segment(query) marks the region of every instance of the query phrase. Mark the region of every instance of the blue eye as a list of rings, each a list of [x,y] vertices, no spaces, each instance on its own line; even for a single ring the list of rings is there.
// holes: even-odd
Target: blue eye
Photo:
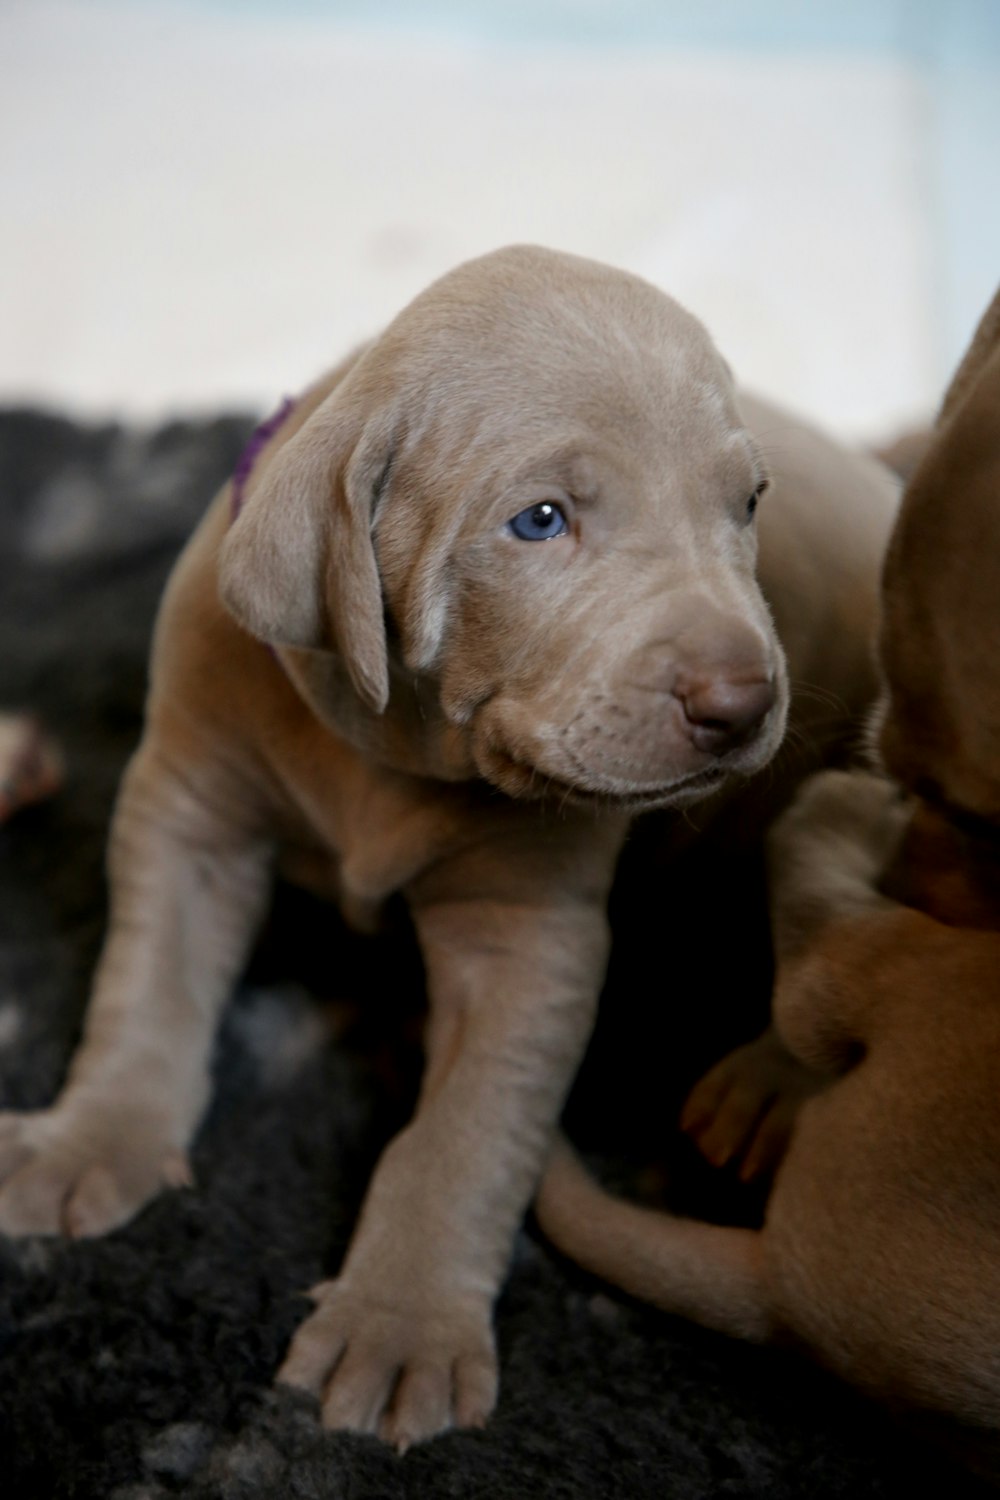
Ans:
[[[568,522],[561,507],[551,502],[541,502],[524,510],[512,518],[508,524],[511,532],[521,540],[531,541],[550,540],[568,533]]]

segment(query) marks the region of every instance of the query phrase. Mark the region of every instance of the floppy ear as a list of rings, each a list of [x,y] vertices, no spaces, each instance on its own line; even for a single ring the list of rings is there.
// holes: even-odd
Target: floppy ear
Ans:
[[[391,452],[391,433],[385,416],[365,423],[335,392],[277,452],[250,490],[223,543],[218,566],[221,601],[243,627],[268,644],[331,650],[341,655],[358,696],[376,713],[384,712],[388,699],[389,681],[382,592],[372,541],[374,501]]]
[[[983,367],[1000,344],[1000,290],[999,288],[977,327],[970,345],[950,383],[942,404],[938,419],[940,424],[950,416],[974,384]]]

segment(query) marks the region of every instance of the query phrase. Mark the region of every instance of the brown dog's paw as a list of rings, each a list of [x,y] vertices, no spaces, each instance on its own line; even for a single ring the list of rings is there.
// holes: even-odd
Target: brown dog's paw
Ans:
[[[345,1280],[323,1282],[310,1293],[318,1305],[296,1333],[276,1380],[310,1391],[320,1399],[323,1423],[327,1428],[378,1434],[400,1451],[453,1427],[482,1427],[496,1403],[497,1365],[488,1306],[444,1302],[428,1307],[426,1299],[376,1298],[358,1292]]]
[[[747,1182],[773,1174],[784,1155],[800,1106],[826,1084],[822,1077],[806,1068],[784,1048],[771,1029],[754,1041],[735,1049],[714,1066],[694,1087],[683,1108],[679,1125],[713,1166],[737,1164],[740,1178]]]
[[[122,1112],[82,1111],[56,1108],[27,1114],[0,1113],[0,1232],[13,1236],[64,1234],[75,1238],[103,1235],[127,1222],[165,1186],[189,1185],[190,1173],[184,1153],[169,1143],[144,1117],[128,1117]]]

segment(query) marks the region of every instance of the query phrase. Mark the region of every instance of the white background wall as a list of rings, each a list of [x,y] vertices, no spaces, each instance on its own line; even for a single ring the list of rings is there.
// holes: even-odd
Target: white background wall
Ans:
[[[396,0],[243,0],[7,0],[0,8],[0,402],[37,401],[90,414],[147,418],[220,406],[265,408],[382,324],[413,292],[456,261],[506,242],[530,239],[616,262],[648,275],[701,315],[743,380],[851,435],[879,435],[927,414],[1000,272],[1000,5],[993,0],[706,0],[696,6],[663,0]]]

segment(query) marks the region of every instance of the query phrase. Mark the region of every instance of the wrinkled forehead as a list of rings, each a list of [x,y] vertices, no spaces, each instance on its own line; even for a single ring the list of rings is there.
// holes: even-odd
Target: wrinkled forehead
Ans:
[[[679,450],[721,446],[742,430],[728,370],[701,324],[671,299],[636,278],[580,262],[584,272],[540,275],[533,264],[502,276],[454,273],[419,298],[398,317],[372,351],[373,361],[415,422],[440,442],[538,445],[560,433],[563,443],[574,433],[647,448],[653,438]]]

